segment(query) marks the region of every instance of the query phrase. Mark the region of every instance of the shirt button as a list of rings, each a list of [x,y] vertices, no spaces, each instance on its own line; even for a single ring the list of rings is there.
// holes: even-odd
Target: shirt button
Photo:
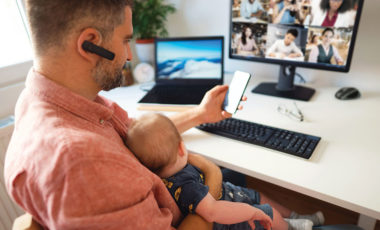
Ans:
[[[104,120],[102,119],[100,119],[99,122],[100,124],[104,124]]]

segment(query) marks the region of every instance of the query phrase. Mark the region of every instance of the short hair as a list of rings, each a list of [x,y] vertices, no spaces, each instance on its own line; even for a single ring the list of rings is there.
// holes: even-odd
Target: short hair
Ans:
[[[298,30],[296,29],[289,29],[286,34],[290,34],[288,33],[292,34],[295,38],[298,36]]]
[[[335,34],[333,29],[328,27],[324,29],[322,33],[322,36],[327,32],[329,31],[332,32],[333,36]]]
[[[124,22],[124,11],[127,6],[133,7],[133,0],[26,0],[26,10],[33,43],[36,55],[44,54],[50,47],[64,47],[66,41],[73,31],[79,32],[85,28],[92,27],[96,29],[100,32],[104,39],[107,39],[116,27]]]
[[[339,13],[343,13],[352,9],[354,5],[352,0],[343,0],[343,2],[341,6],[339,7],[338,12]],[[321,0],[320,4],[320,8],[325,11],[329,10],[330,8],[330,3],[329,5],[330,0]]]
[[[163,168],[175,162],[177,158],[178,149],[181,142],[181,138],[177,129],[170,119],[163,115],[159,114],[146,114],[139,118],[138,120],[134,121],[128,131],[127,135],[126,144],[140,162],[153,172],[157,174],[161,172]]]

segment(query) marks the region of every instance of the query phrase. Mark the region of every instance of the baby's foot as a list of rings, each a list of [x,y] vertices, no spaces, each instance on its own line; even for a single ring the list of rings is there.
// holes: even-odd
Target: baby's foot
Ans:
[[[307,219],[312,221],[314,226],[323,225],[325,220],[324,217],[323,213],[320,211],[319,211],[315,213],[310,215],[301,215],[295,212],[292,212],[289,218],[290,219]]]
[[[287,218],[283,219],[288,223],[289,227],[288,226],[288,230],[312,230],[313,222],[309,220],[305,219],[285,219]]]

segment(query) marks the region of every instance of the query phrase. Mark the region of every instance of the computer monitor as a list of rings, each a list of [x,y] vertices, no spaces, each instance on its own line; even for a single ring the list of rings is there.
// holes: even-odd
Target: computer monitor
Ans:
[[[364,0],[231,0],[229,58],[234,59],[279,64],[280,68],[279,79],[277,83],[261,83],[251,91],[255,93],[307,101],[313,96],[315,90],[311,88],[295,85],[294,80],[296,72],[296,67],[300,67],[343,72],[349,72],[361,13]]]
[[[203,36],[201,37],[194,37],[160,38],[155,39],[155,65],[156,77],[155,79],[157,83],[170,82],[190,84],[192,83],[197,84],[223,84],[223,62],[224,58],[223,54],[224,44],[224,36]]]

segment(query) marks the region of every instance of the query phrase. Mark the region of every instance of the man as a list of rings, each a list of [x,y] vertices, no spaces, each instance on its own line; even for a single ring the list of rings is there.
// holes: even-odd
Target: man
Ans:
[[[260,3],[259,0],[243,0],[241,4],[240,12],[240,16],[243,17],[248,18],[253,17],[260,18],[264,11],[264,9]]]
[[[98,95],[99,91],[113,89],[121,84],[121,68],[125,62],[132,59],[129,43],[133,33],[132,22],[132,0],[97,1],[79,0],[27,0],[26,5],[35,57],[34,66],[27,77],[26,88],[21,94],[17,104],[15,113],[16,121],[14,133],[7,152],[5,166],[5,178],[7,190],[13,199],[26,211],[33,215],[34,219],[48,229],[169,229],[176,225],[180,229],[211,229],[212,225],[195,215],[188,215],[180,224],[180,212],[161,180],[154,174],[141,165],[125,146],[125,139],[131,119],[118,105]],[[171,117],[178,130],[182,132],[196,125],[206,122],[215,122],[231,116],[220,108],[228,86],[218,86],[208,92],[199,106]],[[219,168],[207,161],[198,160],[205,172],[206,182],[213,196],[218,198],[221,187],[221,174]],[[86,51],[81,45],[86,41],[114,52],[115,56],[112,61],[103,58],[96,54]]]
[[[294,41],[297,37],[299,32],[295,29],[289,29],[286,33],[285,38],[282,40],[278,40],[268,49],[267,54],[266,56],[269,57],[282,59],[287,58],[294,58],[303,57],[303,54],[301,50],[295,45]]]

